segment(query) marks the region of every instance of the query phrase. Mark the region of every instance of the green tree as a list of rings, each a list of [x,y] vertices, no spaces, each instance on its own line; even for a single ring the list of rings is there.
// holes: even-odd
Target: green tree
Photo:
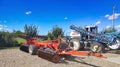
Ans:
[[[48,35],[48,40],[53,40],[53,37],[51,32],[48,32],[47,37]]]
[[[59,35],[60,36],[63,37],[64,36],[64,32],[63,32],[62,28],[61,28],[56,25],[52,27],[54,28],[49,32],[48,33],[47,37],[48,35],[48,39],[53,40],[53,39],[57,39]]]
[[[35,25],[29,25],[31,26],[25,25],[24,28],[25,33],[27,36],[27,38],[30,38],[36,36],[38,32],[38,27]]]
[[[18,30],[16,31],[15,32],[16,35],[24,34],[25,33],[20,31],[20,30]]]
[[[19,37],[19,35],[24,34],[25,34],[25,33],[19,30],[13,30],[13,33],[15,37]]]

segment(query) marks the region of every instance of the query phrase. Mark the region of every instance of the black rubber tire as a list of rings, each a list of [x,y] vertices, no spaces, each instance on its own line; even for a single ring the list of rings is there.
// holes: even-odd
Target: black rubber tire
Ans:
[[[90,50],[95,53],[100,53],[105,52],[104,46],[100,43],[95,42],[91,44]]]
[[[20,48],[21,51],[24,51],[28,53],[29,52],[28,49],[29,46],[27,45],[21,45]]]
[[[116,42],[114,44],[110,45],[108,45],[109,48],[114,50],[119,49],[120,49],[120,41],[117,37],[114,42]]]
[[[37,51],[37,49],[35,45],[29,45],[28,51],[29,49],[29,54],[34,55],[36,55]]]

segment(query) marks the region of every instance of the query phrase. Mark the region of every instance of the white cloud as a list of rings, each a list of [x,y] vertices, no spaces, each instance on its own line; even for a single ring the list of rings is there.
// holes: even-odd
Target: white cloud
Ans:
[[[26,13],[24,14],[28,15],[32,13],[31,11],[24,12]]]
[[[116,19],[120,17],[120,13],[114,13],[116,14],[112,15],[106,14],[105,17],[106,18],[109,20],[113,20],[113,15],[114,17],[114,19]]]
[[[66,17],[63,19],[67,20],[69,18]]]
[[[105,18],[107,18],[111,15],[107,14],[106,13]]]
[[[109,26],[106,26],[107,29],[111,27],[112,26],[107,25]]]
[[[98,26],[100,23],[101,25],[101,21],[98,21],[94,24]]]

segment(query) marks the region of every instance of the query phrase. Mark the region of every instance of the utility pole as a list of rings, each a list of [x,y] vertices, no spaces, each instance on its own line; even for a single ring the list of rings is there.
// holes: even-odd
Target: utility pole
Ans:
[[[113,14],[112,25],[112,29],[114,32],[114,28],[115,16],[116,5],[114,5],[113,8]]]

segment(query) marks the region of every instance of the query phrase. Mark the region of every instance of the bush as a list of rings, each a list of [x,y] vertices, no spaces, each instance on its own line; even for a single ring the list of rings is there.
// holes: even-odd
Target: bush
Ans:
[[[0,47],[12,47],[19,46],[18,42],[17,42],[14,34],[13,33],[5,32],[0,32]]]

